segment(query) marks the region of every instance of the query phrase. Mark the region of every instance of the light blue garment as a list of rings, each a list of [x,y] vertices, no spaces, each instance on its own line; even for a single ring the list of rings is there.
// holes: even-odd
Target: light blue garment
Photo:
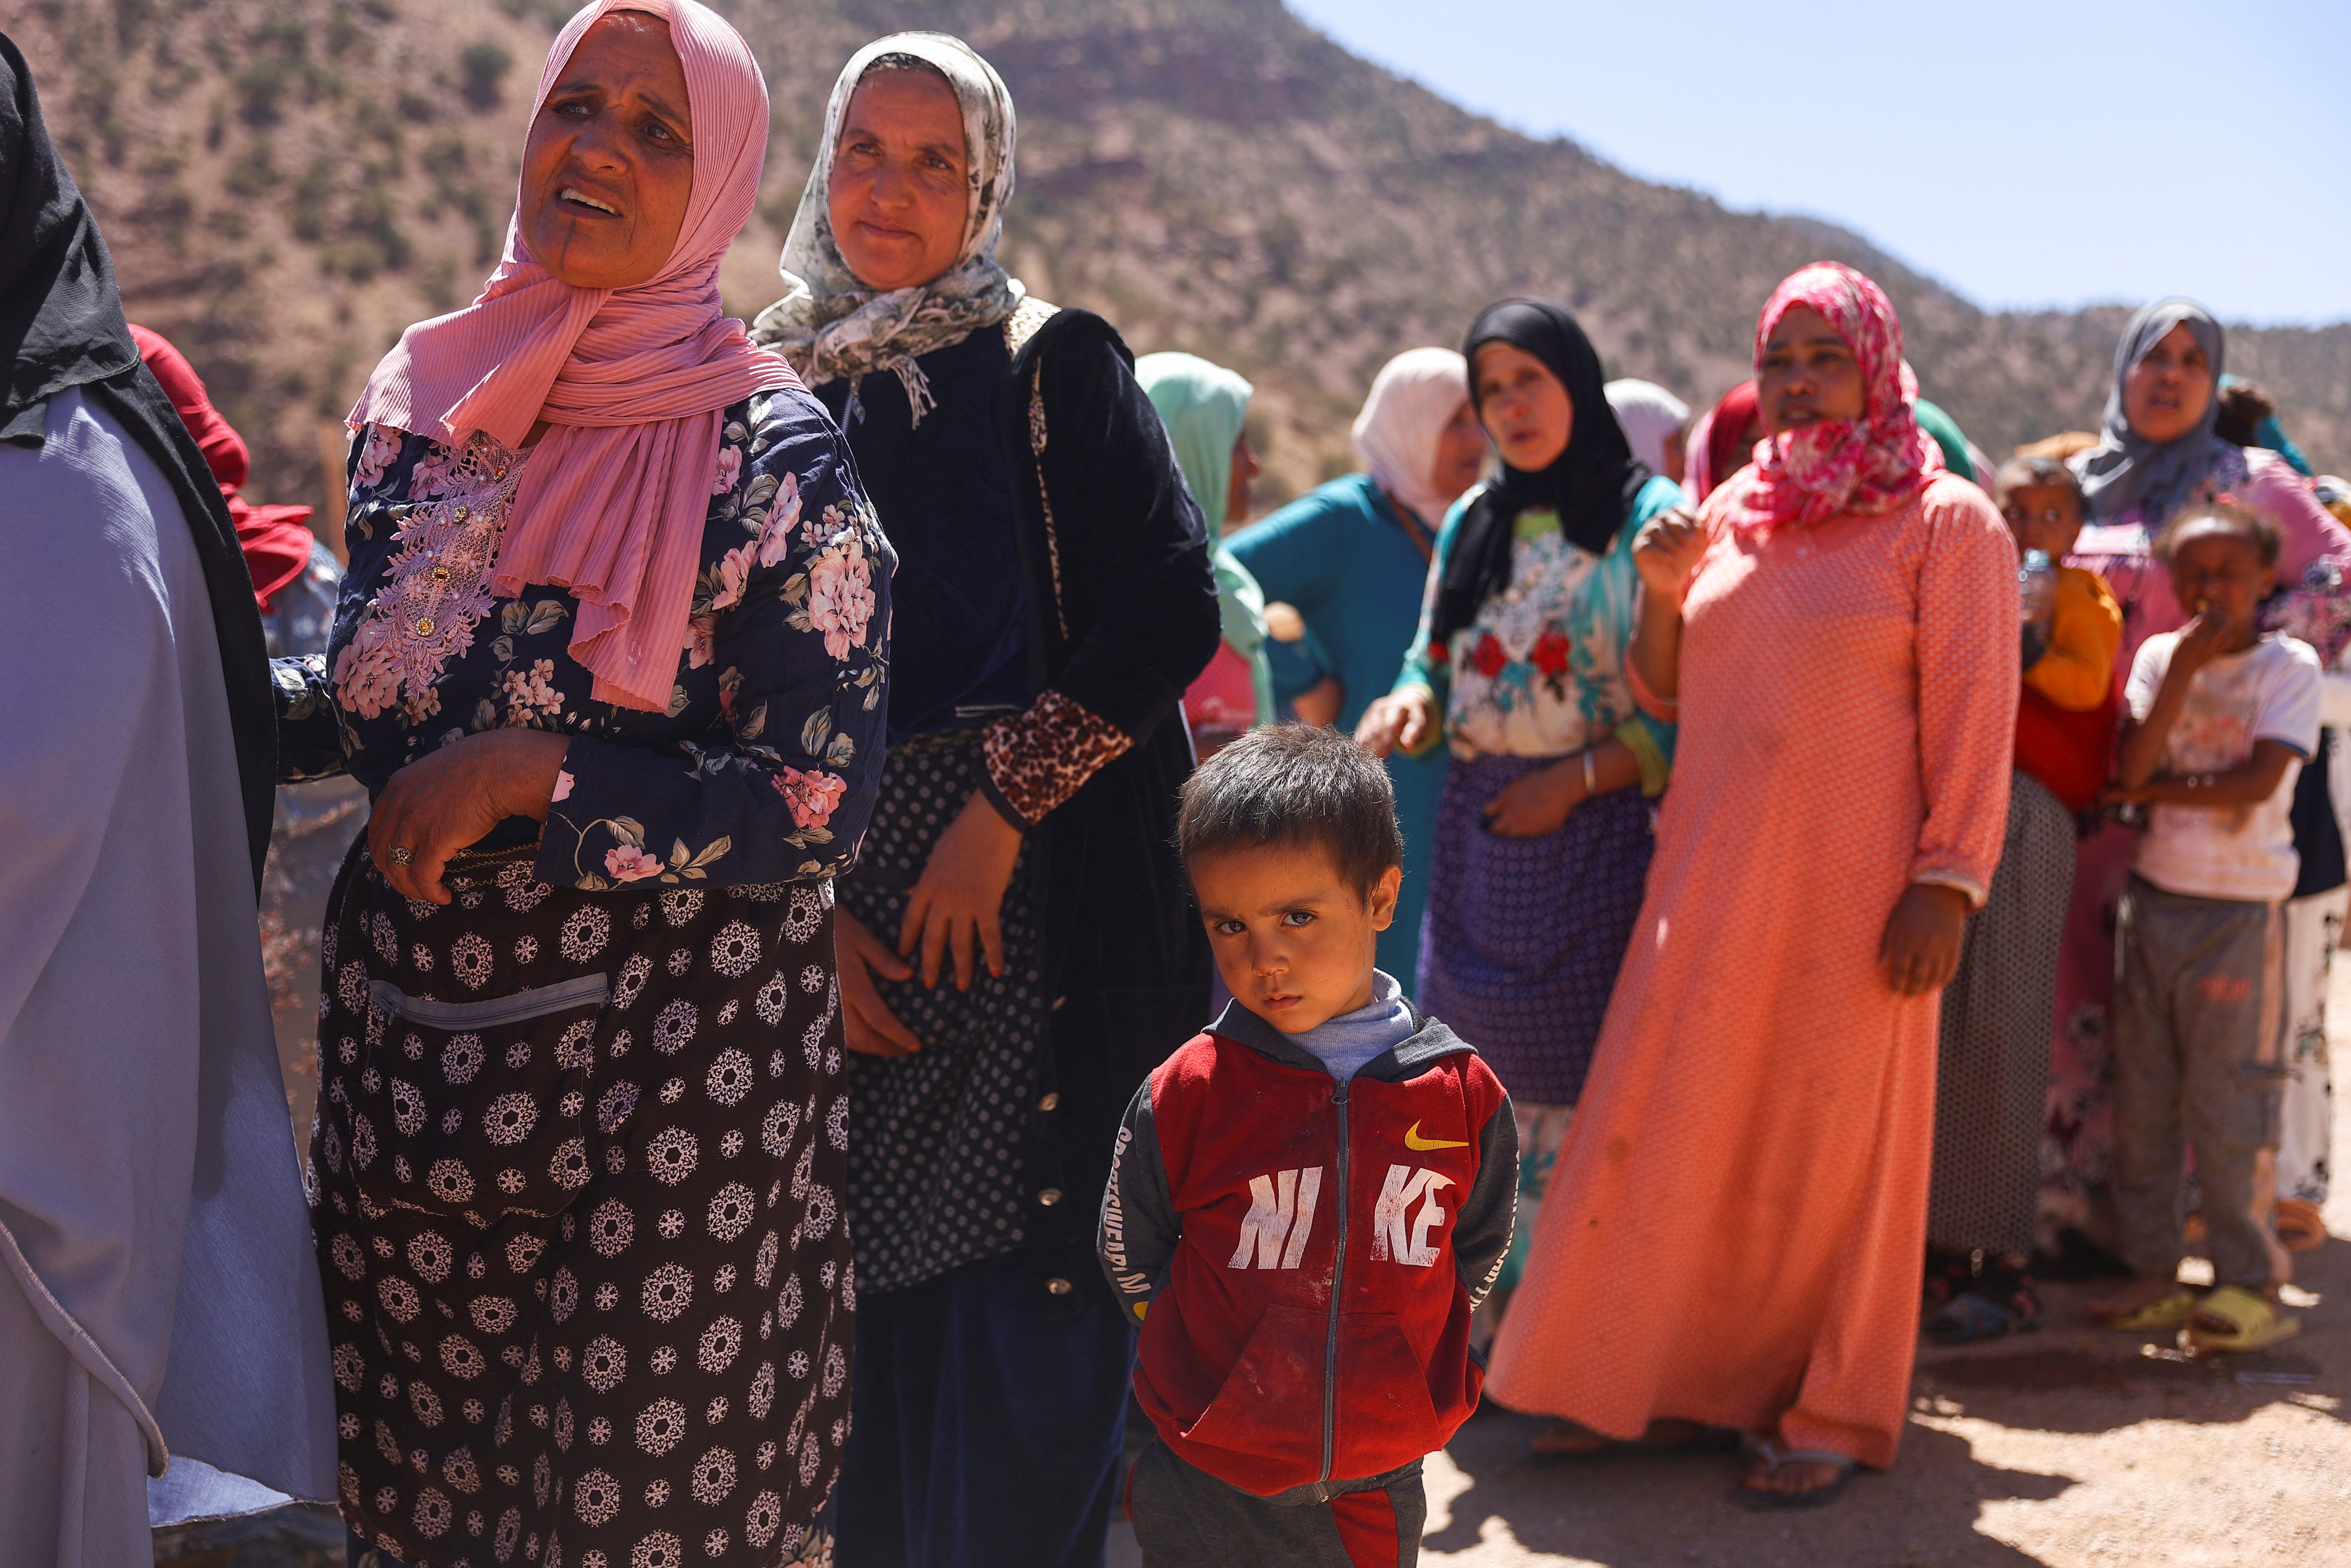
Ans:
[[[1316,1027],[1290,1035],[1290,1040],[1320,1059],[1336,1080],[1349,1080],[1367,1064],[1411,1036],[1418,1026],[1411,1006],[1404,998],[1398,981],[1377,968],[1374,971],[1372,1001],[1364,1007],[1330,1019]]]
[[[1392,689],[1417,627],[1428,569],[1416,523],[1409,524],[1367,472],[1330,482],[1229,537],[1231,553],[1256,576],[1269,602],[1286,602],[1297,609],[1329,672],[1337,676],[1343,689],[1337,727],[1351,733],[1368,704]],[[1428,846],[1447,764],[1442,747],[1418,759],[1393,753],[1386,761],[1405,842],[1404,876],[1395,922],[1378,940],[1378,966],[1399,977],[1416,974],[1427,877]]]
[[[330,1348],[261,970],[246,835],[217,642],[193,540],[174,493],[145,452],[100,409],[72,390],[51,398],[41,447],[0,446],[0,526],[16,568],[0,586],[0,619],[17,655],[0,663],[0,702],[11,744],[0,752],[0,796],[11,812],[14,849],[0,877],[0,1265],[43,1334],[19,1316],[0,1331],[0,1407],[68,1386],[78,1395],[66,1427],[39,1456],[0,1452],[0,1490],[70,1487],[85,1510],[101,1494],[120,1548],[92,1548],[88,1562],[146,1561],[151,1506],[213,1513],[268,1495],[331,1498],[336,1460]],[[57,1562],[58,1549],[10,1537],[16,1519],[0,1508],[0,1562]],[[146,1471],[172,1480],[155,1500],[122,1460],[141,1449]]]

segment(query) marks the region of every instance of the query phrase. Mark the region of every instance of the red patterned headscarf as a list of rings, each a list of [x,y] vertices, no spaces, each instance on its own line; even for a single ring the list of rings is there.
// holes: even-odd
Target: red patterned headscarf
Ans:
[[[1889,299],[1871,279],[1841,263],[1819,262],[1795,272],[1775,290],[1759,317],[1753,348],[1759,369],[1765,345],[1787,311],[1802,305],[1818,311],[1853,350],[1865,380],[1865,410],[1858,421],[1823,421],[1798,430],[1776,432],[1759,446],[1753,478],[1730,501],[1730,522],[1742,531],[1820,522],[1849,513],[1880,514],[1899,506],[1944,464],[1936,445],[1922,432],[1916,417],[1917,381],[1904,360],[1900,321]]]

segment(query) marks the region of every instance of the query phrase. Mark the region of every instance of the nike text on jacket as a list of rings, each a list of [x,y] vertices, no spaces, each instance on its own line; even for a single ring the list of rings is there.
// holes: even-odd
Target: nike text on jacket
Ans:
[[[1423,1017],[1416,1033],[1342,1084],[1316,1058],[1237,1002],[1151,1075],[1126,1112],[1102,1208],[1098,1242],[1108,1280],[1141,1326],[1135,1392],[1163,1440],[1191,1464],[1251,1494],[1320,1498],[1337,1481],[1383,1474],[1439,1448],[1476,1407],[1484,1372],[1468,1349],[1469,1315],[1491,1285],[1510,1244],[1517,1187],[1517,1135],[1506,1094],[1490,1068],[1441,1023]]]

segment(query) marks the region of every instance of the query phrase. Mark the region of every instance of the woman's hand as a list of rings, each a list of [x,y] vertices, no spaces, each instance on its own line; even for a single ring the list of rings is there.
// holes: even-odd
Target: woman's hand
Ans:
[[[1687,509],[1676,507],[1649,519],[1636,537],[1633,558],[1643,587],[1627,663],[1658,701],[1669,704],[1677,701],[1682,611],[1690,583],[1710,546],[1708,535],[1697,518]]]
[[[893,1058],[919,1052],[920,1041],[882,1000],[874,981],[875,975],[898,982],[910,978],[914,971],[862,921],[836,905],[834,924],[837,969],[841,992],[845,1042],[852,1052]]]
[[[992,976],[1003,974],[1000,910],[1024,837],[980,791],[977,791],[938,839],[910,897],[898,938],[897,956],[909,958],[920,943],[923,984],[936,985],[945,956],[952,950],[957,989],[968,989],[974,979],[975,938]]]
[[[374,805],[368,826],[370,858],[393,889],[407,898],[443,905],[452,901],[440,876],[450,856],[478,840],[510,815],[545,820],[569,741],[564,734],[514,727],[468,735],[397,770]]]
[[[1905,890],[1885,925],[1878,959],[1879,968],[1897,994],[1917,997],[1938,990],[1949,983],[1958,970],[1970,906],[1965,894],[1956,888],[1938,884],[1912,883]]]
[[[1386,757],[1400,747],[1408,753],[1418,749],[1432,732],[1437,720],[1433,694],[1425,688],[1415,688],[1374,700],[1366,710],[1358,723],[1355,739],[1376,757]]]
[[[1711,541],[1698,519],[1686,508],[1677,506],[1656,515],[1644,524],[1634,545],[1634,562],[1643,585],[1652,597],[1665,606],[1677,609],[1686,597],[1689,583],[1703,560]]]
[[[1581,753],[1519,776],[1482,807],[1489,832],[1504,838],[1528,838],[1544,836],[1558,830],[1585,796],[1583,783],[1583,761]]]

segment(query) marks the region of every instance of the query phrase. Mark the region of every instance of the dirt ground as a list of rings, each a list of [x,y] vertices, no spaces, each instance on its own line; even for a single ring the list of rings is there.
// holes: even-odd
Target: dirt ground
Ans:
[[[2154,1339],[2091,1329],[2081,1306],[2089,1286],[2052,1284],[2043,1330],[1980,1346],[1921,1350],[1909,1432],[1892,1471],[1857,1476],[1838,1503],[1816,1512],[1755,1515],[1729,1502],[1742,1468],[1735,1454],[1647,1458],[1583,1467],[1532,1460],[1524,1449],[1536,1420],[1500,1413],[1477,1417],[1427,1466],[1430,1513],[1421,1562],[1428,1568],[2351,1568],[2351,1179],[2338,1179],[2325,1217],[2333,1238],[2322,1251],[2300,1256],[2290,1299],[2305,1324],[2300,1337],[2261,1355],[2190,1364]],[[342,1568],[330,1518],[317,1510],[158,1534],[156,1562],[170,1568]],[[2351,1081],[2351,962],[2339,966],[2330,1012],[2339,1075]],[[1141,1558],[1123,1522],[1113,1531],[1109,1568],[1137,1568]],[[2351,1151],[2351,1091],[2336,1095],[2335,1149]]]
[[[2341,1305],[2351,1299],[2351,1241],[2304,1258],[2304,1335],[2267,1354],[2210,1364],[2169,1358],[2155,1342],[2085,1327],[2079,1286],[2052,1290],[2047,1328],[2011,1340],[1921,1355],[1909,1431],[1891,1472],[1858,1475],[1839,1502],[1814,1513],[1756,1515],[1729,1501],[1744,1467],[1736,1454],[1644,1459],[1582,1469],[1546,1466],[1524,1454],[1534,1419],[1504,1416],[1476,1420],[1429,1467],[1431,1513],[1422,1560],[1429,1565],[1580,1564],[1915,1568],[2325,1565],[2351,1563],[2351,1433],[2346,1433],[2344,1398],[2351,1390],[2351,1332]]]

